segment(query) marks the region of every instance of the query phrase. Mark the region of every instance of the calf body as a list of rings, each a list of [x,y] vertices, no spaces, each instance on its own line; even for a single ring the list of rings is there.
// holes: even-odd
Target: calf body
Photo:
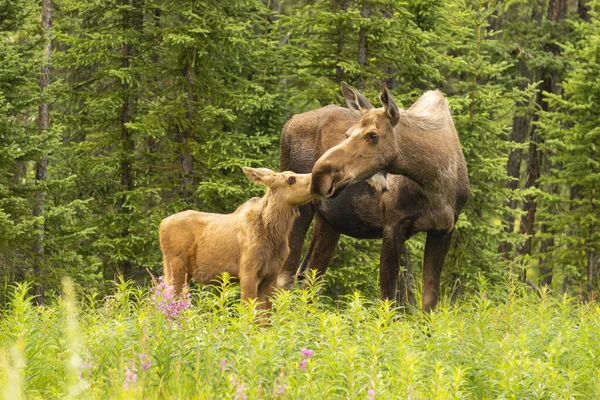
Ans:
[[[201,283],[208,283],[225,272],[239,278],[242,292],[242,299],[257,298],[267,305],[268,297],[276,285],[279,272],[289,253],[288,237],[294,220],[298,214],[298,206],[308,202],[313,198],[309,191],[310,183],[310,174],[297,174],[289,172],[278,173],[262,168],[258,169],[244,168],[246,175],[256,183],[269,186],[263,198],[253,198],[243,204],[232,214],[217,214],[194,211],[185,211],[169,216],[162,221],[159,230],[160,245],[163,255],[164,275],[167,282],[173,286],[178,295],[189,278]]]

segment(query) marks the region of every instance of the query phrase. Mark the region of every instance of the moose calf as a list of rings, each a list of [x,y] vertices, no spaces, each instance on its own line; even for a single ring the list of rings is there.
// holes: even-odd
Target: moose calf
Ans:
[[[277,173],[265,168],[252,168],[244,167],[243,171],[251,181],[268,187],[264,196],[252,198],[240,206],[231,214],[220,214],[206,213],[188,210],[169,216],[162,221],[159,228],[160,245],[163,254],[164,274],[167,283],[174,286],[175,293],[180,294],[187,278],[191,278],[200,283],[208,283],[222,273],[226,272],[240,279],[242,301],[256,297],[263,303],[265,308],[269,307],[268,298],[277,284],[279,271],[289,254],[288,238],[295,218],[299,214],[298,207],[311,201],[313,197],[310,193],[311,174],[296,174],[292,172]]]

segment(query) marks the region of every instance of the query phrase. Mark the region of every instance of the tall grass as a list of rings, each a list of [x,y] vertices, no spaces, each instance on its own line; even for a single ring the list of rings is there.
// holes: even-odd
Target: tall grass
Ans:
[[[558,298],[512,290],[492,301],[483,283],[479,292],[457,304],[444,303],[433,313],[400,314],[388,302],[369,303],[357,293],[334,306],[320,298],[318,283],[306,289],[277,293],[268,327],[256,322],[261,318],[254,303],[243,307],[239,302],[237,289],[225,279],[218,290],[191,291],[192,305],[180,307],[176,313],[165,313],[156,292],[139,289],[127,283],[116,283],[114,295],[105,299],[77,298],[69,281],[65,281],[63,295],[50,306],[33,307],[28,285],[16,285],[0,324],[0,395],[7,399],[32,398],[141,398],[256,399],[274,398],[323,399],[409,399],[563,399],[574,398],[591,399],[600,397],[600,308],[595,303],[579,304],[569,297]]]

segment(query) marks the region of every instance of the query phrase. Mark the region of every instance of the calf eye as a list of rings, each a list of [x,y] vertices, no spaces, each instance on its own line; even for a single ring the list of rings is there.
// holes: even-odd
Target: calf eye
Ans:
[[[290,185],[294,185],[292,184],[296,183],[296,178],[294,177],[290,177],[287,179],[287,183]]]
[[[377,142],[379,138],[379,135],[376,133],[372,132],[367,134],[369,142]]]

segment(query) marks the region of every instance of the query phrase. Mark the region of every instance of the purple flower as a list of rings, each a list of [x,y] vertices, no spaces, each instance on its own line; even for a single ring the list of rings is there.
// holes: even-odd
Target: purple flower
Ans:
[[[128,389],[134,385],[137,381],[137,374],[135,370],[136,369],[131,369],[128,367],[126,368],[124,385],[125,389]]]
[[[152,293],[151,300],[160,311],[170,319],[175,319],[177,318],[190,307],[191,303],[190,298],[190,293],[186,291],[180,296],[175,296],[174,287],[164,282],[163,277],[159,277],[158,284],[151,289]]]
[[[279,394],[283,395],[287,389],[288,387],[288,385],[284,383],[285,384],[281,384],[277,385],[278,394]]]
[[[144,372],[147,372],[150,367],[151,363],[151,361],[150,357],[146,354],[139,354],[140,362],[140,366]]]
[[[301,352],[304,357],[308,358],[312,357],[313,353],[313,351],[306,348],[302,348]]]
[[[224,371],[227,365],[227,361],[225,360],[221,360],[219,364],[220,364],[220,367],[221,371]]]
[[[299,368],[306,370],[308,362],[308,361],[309,360],[305,359],[301,361],[299,365]]]
[[[245,385],[241,382],[237,382],[235,378],[231,375],[230,380],[236,387],[236,393],[234,397],[237,400],[246,400],[247,398],[246,394],[245,393],[246,389]]]
[[[369,388],[368,393],[369,400],[374,400],[375,396],[375,391],[374,389],[370,389]]]

